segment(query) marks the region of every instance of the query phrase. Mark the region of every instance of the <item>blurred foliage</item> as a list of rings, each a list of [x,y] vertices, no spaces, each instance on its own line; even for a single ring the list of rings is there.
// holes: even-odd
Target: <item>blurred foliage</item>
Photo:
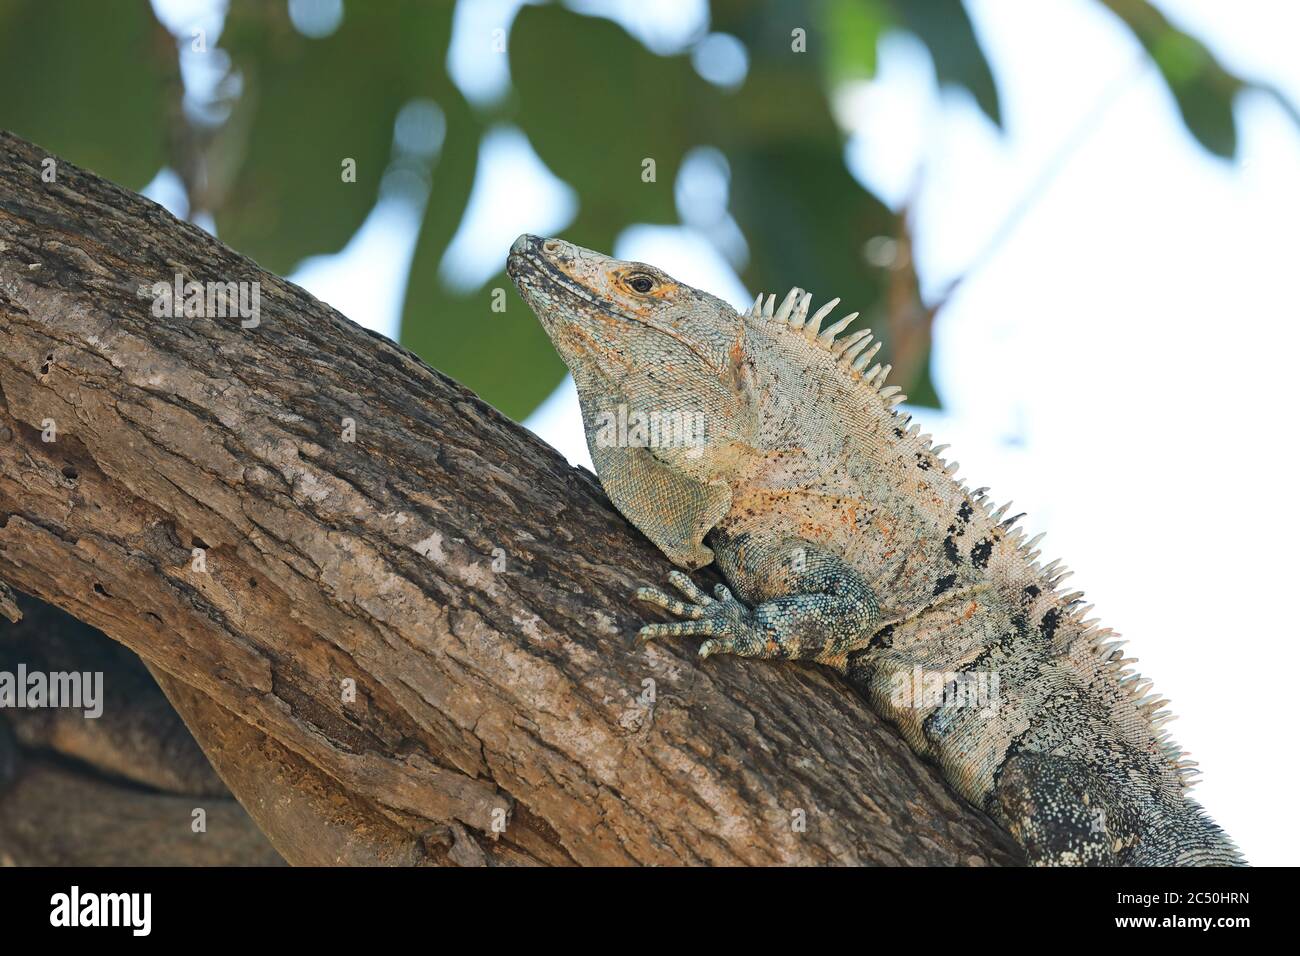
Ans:
[[[936,77],[941,85],[962,88],[970,92],[983,112],[996,124],[1001,125],[999,98],[990,68],[978,43],[972,25],[960,0],[925,0],[921,3],[896,0],[891,5],[902,25],[917,35],[928,48],[935,67]]]
[[[606,251],[631,223],[678,223],[674,182],[685,156],[701,145],[719,149],[729,165],[729,211],[744,235],[749,257],[736,267],[749,289],[780,292],[796,281],[822,297],[838,295],[884,338],[900,384],[919,402],[936,401],[928,376],[929,324],[938,303],[923,303],[911,261],[905,210],[891,210],[852,179],[844,163],[844,135],[832,115],[831,94],[840,82],[874,76],[879,37],[893,30],[911,31],[929,50],[939,85],[966,93],[993,124],[1001,125],[1000,91],[961,0],[712,1],[710,30],[735,35],[749,52],[749,73],[737,90],[722,89],[700,78],[687,53],[658,56],[614,22],[551,4],[523,8],[508,33],[512,89],[499,104],[472,108],[445,71],[454,5],[446,0],[347,1],[341,26],[324,38],[307,38],[295,28],[282,1],[232,0],[217,44],[230,61],[228,117],[215,125],[188,120],[181,106],[177,42],[155,21],[145,0],[0,0],[0,124],[54,152],[135,189],[168,164],[181,175],[193,211],[212,214],[222,240],[282,274],[309,255],[339,251],[362,224],[394,167],[429,179],[430,192],[412,264],[400,336],[405,344],[515,417],[525,416],[560,381],[564,369],[501,271],[472,293],[453,292],[439,277],[440,263],[465,214],[485,133],[498,124],[518,125],[548,168],[577,192],[580,208],[564,237]],[[1212,154],[1230,158],[1237,147],[1232,99],[1253,84],[1225,69],[1201,42],[1175,27],[1146,0],[1099,0],[1130,30],[1157,64],[1191,134]],[[430,163],[394,153],[394,119],[414,99],[432,100],[445,118],[445,136]],[[900,252],[891,265],[865,253],[871,239]],[[495,288],[509,289],[505,313],[489,308]],[[356,182],[341,179],[343,159],[356,160]],[[642,162],[655,160],[656,182],[642,182]],[[474,40],[483,57],[496,56],[486,35]]]
[[[1189,130],[1206,149],[1219,156],[1229,158],[1235,156],[1237,141],[1232,105],[1235,95],[1249,84],[1220,65],[1203,43],[1171,25],[1161,13],[1145,0],[1104,0],[1104,4],[1126,23],[1153,59],[1174,97],[1183,120]]]
[[[87,0],[41,2],[37,0],[0,0],[0,125],[51,151],[130,188],[142,189],[169,160],[168,141],[172,104],[180,83],[174,41],[157,25],[147,3],[103,3]]]
[[[344,246],[373,206],[392,150],[394,119],[402,106],[414,97],[432,98],[445,109],[465,111],[462,98],[441,69],[430,69],[431,60],[450,43],[451,6],[419,0],[348,4],[342,25],[336,32],[318,40],[301,35],[290,22],[285,5],[239,0],[232,5],[220,42],[243,79],[245,90],[226,129],[238,142],[240,158],[215,203],[218,231],[225,242],[256,257],[263,266],[279,273],[289,272],[306,255],[336,251]],[[344,182],[341,174],[343,157],[356,161],[356,182]],[[458,219],[467,194],[467,183],[463,192],[445,198],[460,204],[454,213]]]

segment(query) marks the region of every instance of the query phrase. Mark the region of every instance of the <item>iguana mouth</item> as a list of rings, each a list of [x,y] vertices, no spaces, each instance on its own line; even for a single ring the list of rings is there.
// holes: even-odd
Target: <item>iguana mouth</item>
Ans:
[[[513,244],[507,260],[506,272],[522,293],[529,292],[534,294],[554,290],[585,302],[602,312],[628,318],[618,304],[595,295],[589,288],[576,281],[552,262],[542,251],[542,239],[531,235],[521,235]],[[547,309],[535,309],[540,319],[547,320]]]

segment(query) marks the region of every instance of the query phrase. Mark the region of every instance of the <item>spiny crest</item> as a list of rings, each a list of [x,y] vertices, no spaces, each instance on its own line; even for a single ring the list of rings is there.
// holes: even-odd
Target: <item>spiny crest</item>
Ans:
[[[1125,699],[1147,720],[1155,745],[1185,791],[1196,785],[1197,763],[1188,759],[1188,753],[1171,740],[1169,731],[1160,729],[1177,717],[1165,707],[1170,701],[1151,691],[1152,681],[1139,675],[1133,668],[1137,658],[1123,656],[1122,648],[1127,644],[1113,629],[1099,626],[1099,620],[1088,616],[1095,606],[1083,603],[1084,592],[1077,590],[1064,592],[1059,585],[1072,574],[1056,559],[1040,567],[1038,546],[1044,536],[1042,532],[1025,541],[1022,529],[1014,529],[1007,537],[1034,573],[1041,576],[1047,586],[1043,596],[1052,600],[1079,629],[1075,636],[1067,637],[1064,630],[1060,632],[1062,640],[1078,641],[1100,659],[1102,668],[1120,689]],[[972,492],[973,501],[1006,531],[1023,515],[1003,519],[1011,505],[1010,501],[994,510],[987,495],[988,489],[981,487]],[[931,449],[936,453],[946,446]]]
[[[838,339],[837,335],[856,319],[860,313],[850,313],[823,329],[822,325],[840,302],[839,298],[831,299],[809,317],[812,295],[795,286],[777,306],[775,295],[759,294],[749,313],[751,317],[765,319],[779,323],[790,331],[799,333],[809,343],[828,351],[853,378],[859,379],[877,391],[886,408],[891,409],[907,399],[898,386],[884,386],[892,365],[870,364],[882,345],[878,341],[873,344],[871,330],[863,330]]]

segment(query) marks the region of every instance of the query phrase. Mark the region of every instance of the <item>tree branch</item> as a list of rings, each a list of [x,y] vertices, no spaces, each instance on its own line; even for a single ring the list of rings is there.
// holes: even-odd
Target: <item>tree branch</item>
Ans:
[[[963,804],[837,676],[816,668],[719,659],[698,663],[689,644],[632,648],[641,613],[628,602],[635,585],[663,580],[667,562],[609,506],[595,479],[396,344],[366,331],[156,205],[60,161],[55,183],[41,181],[41,150],[0,133],[0,439],[0,577],[99,628],[144,658],[233,793],[289,862],[530,863],[1015,863],[1021,859],[992,822]],[[260,283],[260,325],[243,329],[238,318],[155,317],[152,286],[182,280]],[[483,347],[491,348],[491,313],[483,309]]]

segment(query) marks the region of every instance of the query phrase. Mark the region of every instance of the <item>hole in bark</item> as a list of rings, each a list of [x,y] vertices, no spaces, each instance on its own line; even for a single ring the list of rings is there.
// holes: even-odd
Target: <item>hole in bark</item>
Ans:
[[[249,577],[249,583],[250,587],[254,588],[258,587],[256,579]]]
[[[46,358],[44,363],[41,368],[40,374],[43,376],[48,374],[50,370],[51,364],[53,361],[54,357],[53,353],[49,353]]]
[[[94,593],[104,597],[112,597],[99,582],[95,582],[93,586]]]
[[[192,537],[192,547],[207,550],[208,546],[205,541],[196,535]]]
[[[61,470],[62,475],[67,479],[75,481],[79,477],[77,469],[72,464],[65,464]]]

